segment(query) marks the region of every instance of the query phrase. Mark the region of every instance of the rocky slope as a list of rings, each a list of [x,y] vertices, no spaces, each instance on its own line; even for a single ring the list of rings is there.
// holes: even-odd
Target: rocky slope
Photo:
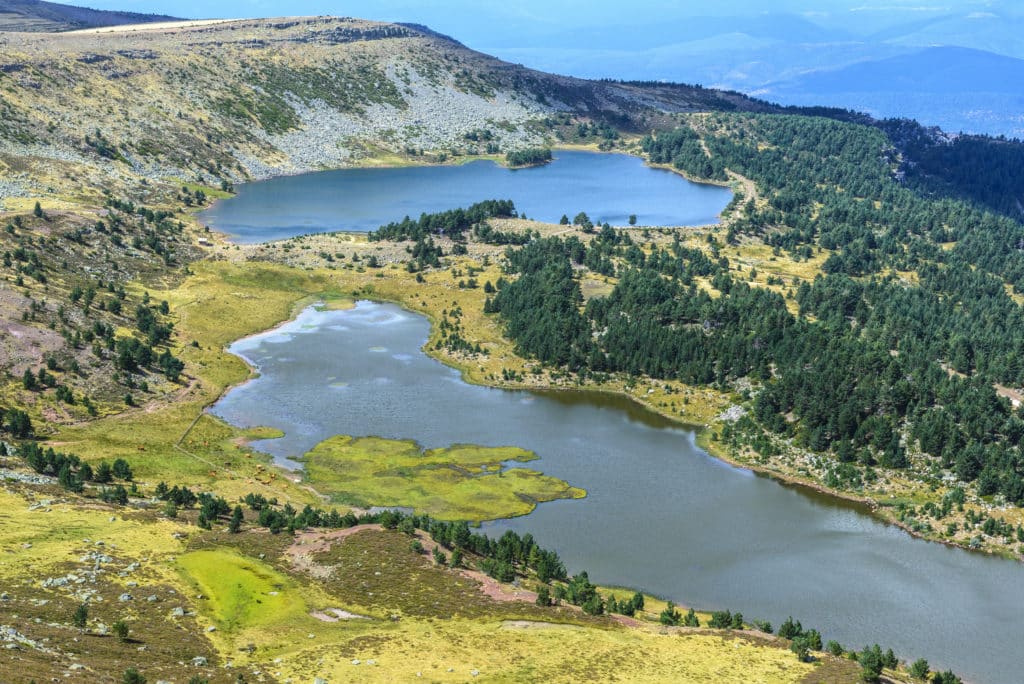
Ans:
[[[645,129],[666,113],[726,109],[763,109],[765,105],[734,94],[681,86],[586,81],[541,73],[493,59],[422,27],[337,18],[317,17],[202,23],[57,34],[0,33],[0,198],[78,194],[78,188],[117,185],[136,188],[140,177],[152,181],[175,178],[217,183],[352,164],[361,157],[391,153],[440,156],[487,151],[465,138],[467,133],[487,130],[494,152],[541,143],[552,134],[552,117],[567,113],[625,128]]]

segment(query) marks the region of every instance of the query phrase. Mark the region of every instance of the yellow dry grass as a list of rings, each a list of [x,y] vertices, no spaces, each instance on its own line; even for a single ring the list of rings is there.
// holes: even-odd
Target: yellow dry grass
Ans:
[[[387,630],[374,639],[357,640],[340,655],[334,646],[319,646],[281,665],[282,675],[298,680],[319,676],[331,681],[385,682],[410,681],[464,682],[468,680],[491,682],[577,682],[582,681],[747,683],[753,681],[769,683],[797,682],[814,670],[814,665],[799,662],[787,649],[758,645],[742,638],[644,628],[634,629],[617,628],[607,629],[537,623],[454,620],[430,621],[403,621],[398,629]]]
[[[132,517],[126,518],[118,511],[103,507],[88,508],[68,502],[55,502],[29,511],[34,502],[14,493],[0,489],[0,578],[24,577],[29,573],[37,577],[49,567],[78,560],[86,550],[98,550],[113,554],[127,554],[141,559],[179,551],[184,543],[172,535],[181,530],[181,526],[171,521],[138,520]],[[102,542],[102,547],[96,546],[96,542]]]

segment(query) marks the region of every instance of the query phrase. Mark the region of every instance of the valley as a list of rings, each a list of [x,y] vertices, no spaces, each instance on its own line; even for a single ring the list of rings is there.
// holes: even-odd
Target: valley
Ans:
[[[863,674],[911,682],[909,659],[921,657],[980,681],[1011,681],[1012,590],[1021,571],[1020,417],[1009,399],[1024,383],[1019,362],[1020,225],[1009,202],[945,174],[934,140],[915,148],[890,127],[832,111],[789,112],[736,94],[668,84],[582,81],[504,64],[421,27],[318,17],[150,27],[142,31],[1,35],[0,195],[3,251],[3,525],[4,668],[16,677],[117,681],[129,667],[171,681],[405,680],[421,675],[440,682],[606,679],[628,648],[646,654],[624,678],[644,682],[672,674],[696,681],[855,681]],[[341,186],[369,208],[353,221],[327,199]],[[933,155],[907,187],[898,183],[914,153]],[[550,165],[508,171],[518,160],[551,149]],[[696,627],[664,600],[694,604]],[[592,172],[606,179],[585,193],[571,188]],[[791,612],[816,629],[780,629]],[[483,522],[484,537],[455,521]],[[807,569],[825,570],[809,592]],[[942,626],[964,624],[974,641]]]

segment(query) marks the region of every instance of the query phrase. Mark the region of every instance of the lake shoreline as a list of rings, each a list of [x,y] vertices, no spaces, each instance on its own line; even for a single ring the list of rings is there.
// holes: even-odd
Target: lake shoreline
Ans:
[[[426,356],[459,373],[460,378],[468,384],[487,388],[545,394],[563,394],[568,395],[586,393],[604,394],[625,400],[641,410],[665,420],[672,426],[693,433],[695,445],[709,457],[731,466],[772,480],[780,485],[806,493],[813,493],[849,507],[853,511],[900,529],[911,537],[974,553],[1021,562],[1024,558],[1011,552],[1001,553],[988,549],[974,549],[964,544],[927,536],[885,512],[893,509],[868,496],[836,490],[812,479],[780,471],[733,457],[723,445],[710,438],[721,423],[697,424],[683,420],[620,388],[605,386],[583,387],[565,387],[542,381],[527,382],[493,381],[478,376],[468,364],[460,364],[431,346],[428,340],[419,348]],[[328,303],[323,298],[305,297],[295,303],[289,316],[266,329],[242,337],[225,347],[225,351],[241,359],[250,369],[250,375],[246,379],[227,388],[205,409],[206,413],[219,420],[223,419],[208,411],[233,389],[246,384],[260,377],[260,368],[254,361],[229,349],[236,343],[266,335],[296,320],[304,311]],[[423,316],[428,322],[432,332],[438,324],[432,312],[412,310],[399,298],[384,297],[377,293],[373,295],[340,298],[335,301],[347,303],[346,309],[356,307],[360,301],[395,304],[408,314]],[[301,462],[296,469],[289,469],[268,453],[275,466],[290,474],[302,472]]]
[[[354,195],[347,200],[336,192],[329,195],[334,204],[327,208],[322,189],[309,181],[300,185],[298,179],[310,179],[320,175],[367,171],[410,171],[430,169],[455,169],[478,163],[490,163],[494,170],[506,172],[556,170],[543,177],[513,175],[483,179],[499,189],[474,191],[472,185],[460,191],[466,197],[454,198],[443,206],[427,206],[427,213],[445,211],[496,197],[512,197],[520,214],[529,214],[535,221],[538,214],[550,215],[542,223],[556,223],[560,214],[570,215],[582,209],[591,213],[593,221],[615,223],[617,228],[686,227],[722,226],[724,212],[736,199],[735,183],[695,179],[669,166],[652,164],[634,148],[604,151],[584,146],[554,146],[552,151],[567,153],[540,164],[512,166],[496,155],[466,156],[443,162],[415,159],[382,159],[380,163],[365,163],[258,178],[236,185],[233,197],[219,197],[207,207],[193,211],[196,221],[222,244],[247,246],[318,234],[367,233],[402,217],[398,215],[376,214],[384,209],[375,206],[377,191],[366,179],[355,175],[345,191]],[[563,205],[551,197],[550,187],[562,183],[577,161],[571,155],[591,155],[607,159],[602,166],[596,167],[585,197],[575,197],[576,206]],[[274,192],[305,193],[299,200],[307,207],[306,214],[295,219],[306,223],[271,227],[266,218],[278,208],[267,198],[254,199],[245,188],[277,181],[266,189],[272,198]],[[625,199],[612,192],[622,174],[628,175],[635,191],[640,191],[639,207],[624,207]],[[656,173],[645,179],[631,174],[667,171],[685,183],[670,188]],[[243,212],[246,201],[260,218],[255,224],[231,214],[235,211]],[[642,225],[629,225],[627,217],[639,209],[651,212]],[[447,178],[444,187],[467,185],[466,178]],[[347,213],[339,211],[337,202],[349,201]],[[627,169],[620,168],[626,161],[612,162],[617,156],[630,161]],[[718,191],[726,191],[730,197],[719,202]],[[427,185],[426,178],[416,177],[417,185]],[[345,215],[345,223],[339,225],[336,216]],[[602,211],[612,214],[605,219],[597,215]],[[227,209],[228,201],[234,201],[235,210]],[[430,198],[443,196],[445,192],[429,194]],[[611,206],[602,207],[587,206],[603,203]],[[388,207],[397,200],[389,196]],[[558,197],[572,194],[555,192]]]

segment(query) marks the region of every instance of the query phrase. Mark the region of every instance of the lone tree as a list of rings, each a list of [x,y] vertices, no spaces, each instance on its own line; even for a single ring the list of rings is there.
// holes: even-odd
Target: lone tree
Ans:
[[[114,634],[121,643],[128,642],[130,630],[128,623],[123,620],[118,620],[112,624],[112,629]]]
[[[678,610],[676,610],[674,603],[669,601],[664,609],[659,616],[659,620],[661,624],[669,626],[676,626],[680,624],[682,617]]]
[[[240,531],[243,519],[243,512],[241,506],[236,506],[233,511],[232,517],[229,526],[229,531],[232,533],[237,533]]]
[[[807,638],[803,636],[799,636],[791,641],[790,649],[797,657],[800,662],[811,662],[810,651]]]
[[[122,684],[146,684],[147,681],[145,677],[134,668],[128,668],[124,673],[122,679]]]
[[[34,208],[33,213],[36,218],[44,218],[45,216],[43,210],[39,201],[36,201]]]
[[[879,682],[883,668],[883,656],[880,648],[877,644],[873,647],[867,647],[859,654],[857,659],[862,669],[860,676],[862,681],[870,683]]]
[[[119,479],[130,481],[133,477],[132,471],[127,461],[122,458],[119,458],[114,461],[112,469],[112,474]]]
[[[88,608],[86,604],[82,602],[76,609],[73,615],[72,621],[74,626],[80,630],[84,630],[87,624],[88,616]]]

